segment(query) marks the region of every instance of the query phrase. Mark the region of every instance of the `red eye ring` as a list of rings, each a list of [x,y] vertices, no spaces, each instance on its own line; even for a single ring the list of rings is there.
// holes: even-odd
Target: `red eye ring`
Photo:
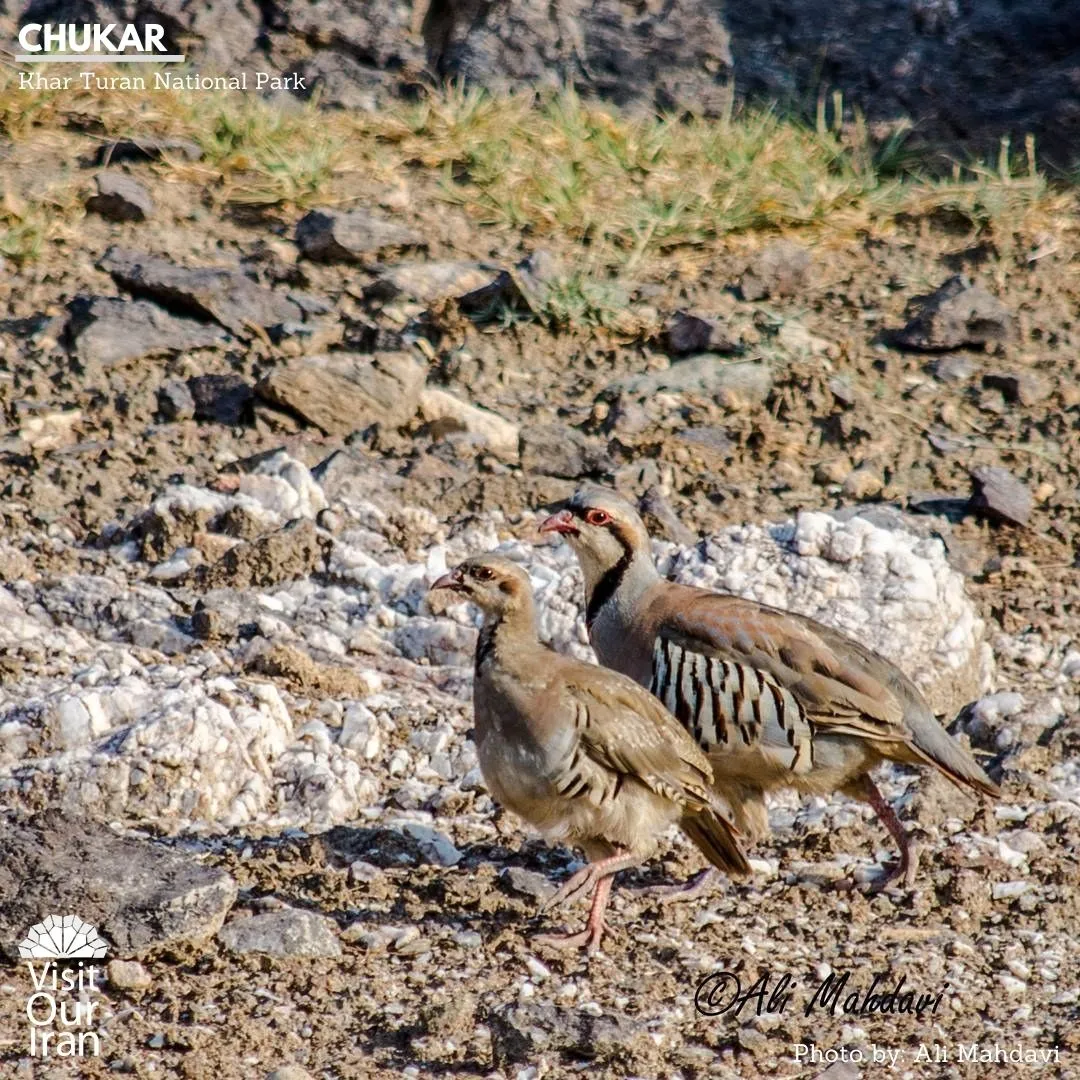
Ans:
[[[610,523],[611,517],[606,511],[599,509],[590,509],[586,514],[585,519],[588,524],[595,526],[604,526]]]

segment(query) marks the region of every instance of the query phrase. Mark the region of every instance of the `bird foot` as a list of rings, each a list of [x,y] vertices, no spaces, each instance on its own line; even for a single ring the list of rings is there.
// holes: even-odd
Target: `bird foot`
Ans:
[[[884,891],[900,878],[903,888],[912,888],[916,877],[918,860],[913,850],[907,858],[902,858],[884,868],[871,879],[862,881],[856,880],[854,876],[848,876],[836,882],[834,887],[839,891],[849,892],[858,890],[863,892],[868,896],[876,896]]]
[[[697,899],[707,891],[715,883],[716,873],[714,869],[709,867],[695,875],[687,881],[681,884],[646,886],[632,890],[636,896],[649,899],[655,899],[661,902],[684,902]]]
[[[562,949],[580,948],[584,947],[587,953],[591,955],[598,951],[601,938],[605,929],[605,922],[601,919],[594,922],[591,918],[585,929],[576,933],[534,935],[531,939],[532,944]]]
[[[572,901],[595,886],[601,875],[596,868],[596,864],[589,864],[576,872],[555,892],[541,904],[539,910],[543,912]]]

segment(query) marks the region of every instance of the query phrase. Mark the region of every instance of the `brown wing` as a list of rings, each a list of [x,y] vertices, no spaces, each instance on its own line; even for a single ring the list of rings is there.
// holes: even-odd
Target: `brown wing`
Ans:
[[[615,773],[636,778],[652,790],[681,806],[694,807],[712,805],[709,790],[712,780],[712,770],[707,758],[657,699],[631,680],[605,668],[587,666],[587,678],[567,680],[563,690],[569,708],[574,710],[582,746],[590,759]]]
[[[804,718],[816,727],[884,741],[907,740],[904,702],[893,686],[898,682],[908,684],[911,694],[919,694],[896,668],[849,639],[809,619],[747,601],[680,586],[678,603],[671,604],[656,625],[656,637],[685,652],[724,661],[761,674],[765,680],[788,694]]]

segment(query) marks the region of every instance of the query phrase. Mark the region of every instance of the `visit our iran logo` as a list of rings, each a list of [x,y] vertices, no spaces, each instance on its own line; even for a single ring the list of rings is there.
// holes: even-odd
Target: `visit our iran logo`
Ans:
[[[20,957],[24,959],[41,959],[46,960],[104,958],[108,945],[98,934],[96,928],[74,915],[48,915],[46,919],[30,928],[25,938],[18,946]]]
[[[92,961],[105,959],[109,946],[94,927],[74,914],[52,915],[30,928],[18,946],[19,956],[26,961],[32,986],[25,1008],[28,1025],[28,1052],[32,1058],[101,1056],[101,1033],[94,1031],[99,968]]]

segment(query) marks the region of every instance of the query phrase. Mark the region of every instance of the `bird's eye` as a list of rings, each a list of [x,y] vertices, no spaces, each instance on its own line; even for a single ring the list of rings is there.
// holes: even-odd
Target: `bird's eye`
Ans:
[[[600,509],[590,509],[586,515],[586,520],[590,525],[597,526],[604,526],[611,522],[611,517],[607,512]]]
[[[490,580],[494,577],[494,572],[491,568],[482,566],[474,567],[473,574],[474,578],[485,581]]]

